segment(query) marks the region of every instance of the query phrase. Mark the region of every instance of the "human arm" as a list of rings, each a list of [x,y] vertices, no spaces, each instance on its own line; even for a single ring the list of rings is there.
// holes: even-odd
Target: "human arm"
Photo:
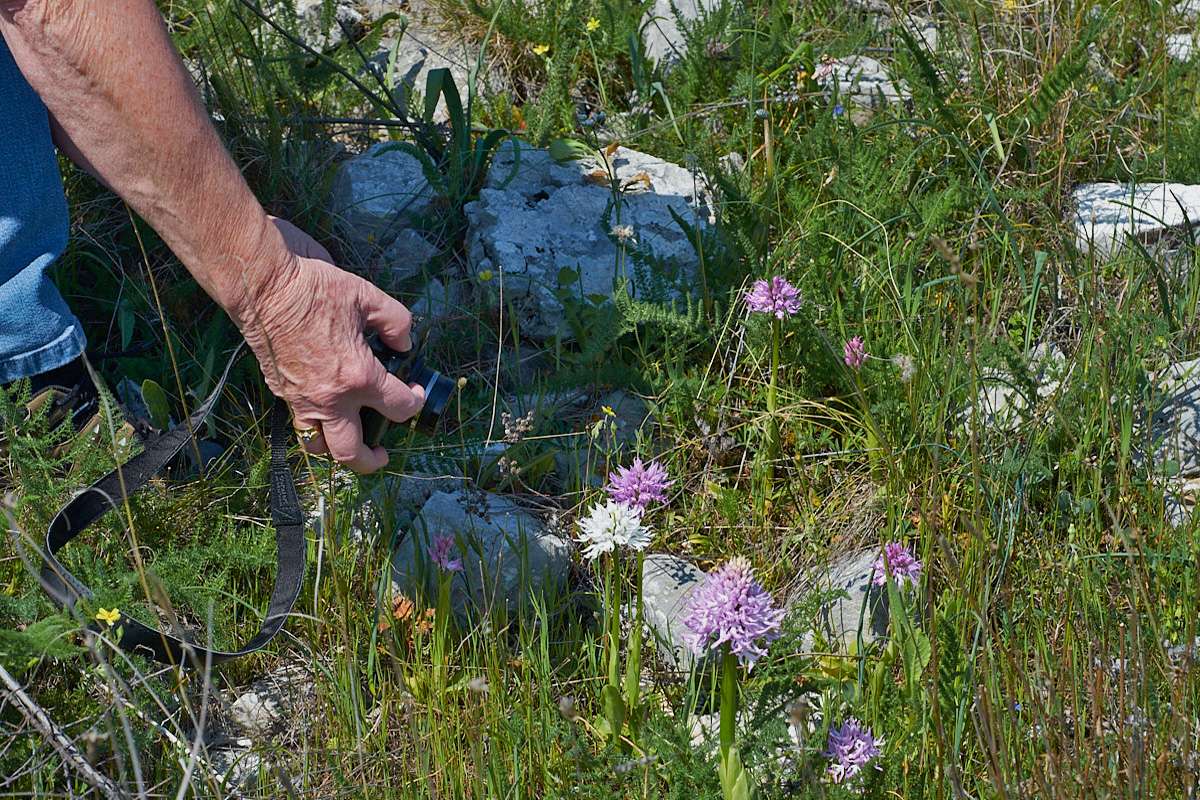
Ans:
[[[57,140],[73,158],[119,195],[158,232],[201,286],[232,318],[256,353],[270,389],[290,403],[298,426],[321,426],[325,443],[333,457],[362,472],[384,466],[387,453],[363,444],[358,414],[363,405],[372,407],[399,422],[415,414],[423,399],[420,387],[409,387],[387,373],[371,354],[362,336],[365,328],[377,330],[388,345],[401,351],[410,348],[410,314],[401,304],[361,278],[335,268],[322,249],[314,258],[310,240],[294,228],[279,225],[265,213],[217,136],[151,0],[0,0],[0,30],[24,76],[43,99],[55,122]]]

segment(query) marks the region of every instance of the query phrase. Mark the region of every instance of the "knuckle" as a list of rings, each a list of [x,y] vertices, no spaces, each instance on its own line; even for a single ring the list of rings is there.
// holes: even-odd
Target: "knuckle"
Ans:
[[[364,361],[354,365],[347,370],[344,377],[346,387],[352,391],[362,391],[377,388],[379,379],[371,364]]]

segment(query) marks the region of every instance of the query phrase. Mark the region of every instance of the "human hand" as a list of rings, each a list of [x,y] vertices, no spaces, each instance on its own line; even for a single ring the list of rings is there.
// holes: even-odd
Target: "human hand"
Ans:
[[[372,472],[387,464],[387,452],[381,447],[369,448],[363,441],[360,410],[370,406],[394,422],[402,422],[416,415],[425,400],[420,384],[406,384],[386,371],[365,343],[364,330],[375,330],[385,344],[400,352],[411,349],[411,314],[402,304],[362,278],[336,268],[328,251],[286,220],[272,219],[291,256],[266,291],[261,293],[239,323],[259,361],[270,390],[290,404],[297,429],[316,428],[320,433],[304,445],[311,454],[326,453],[357,472]]]

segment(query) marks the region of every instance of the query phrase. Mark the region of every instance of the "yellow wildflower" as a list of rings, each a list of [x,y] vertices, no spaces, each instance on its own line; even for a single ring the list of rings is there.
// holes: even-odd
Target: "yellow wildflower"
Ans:
[[[540,56],[544,56],[548,53],[550,48],[548,44],[538,44],[533,46],[532,50],[535,55]]]
[[[594,32],[600,28],[601,23],[597,18],[593,17],[587,20],[586,25],[586,29],[588,33]]]
[[[602,405],[601,409],[604,415],[611,417],[615,417],[615,412],[610,406],[606,405]]]
[[[95,616],[96,620],[105,624],[110,628],[119,621],[121,616],[119,610],[115,608],[109,610],[102,607],[98,611]]]

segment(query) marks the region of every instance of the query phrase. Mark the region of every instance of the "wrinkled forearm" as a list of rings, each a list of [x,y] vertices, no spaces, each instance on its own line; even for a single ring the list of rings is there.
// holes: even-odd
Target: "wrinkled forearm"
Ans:
[[[21,70],[48,107],[68,154],[99,178],[153,226],[207,292],[244,328],[256,302],[293,264],[282,238],[248,187],[213,128],[151,0],[0,0],[0,29]]]

